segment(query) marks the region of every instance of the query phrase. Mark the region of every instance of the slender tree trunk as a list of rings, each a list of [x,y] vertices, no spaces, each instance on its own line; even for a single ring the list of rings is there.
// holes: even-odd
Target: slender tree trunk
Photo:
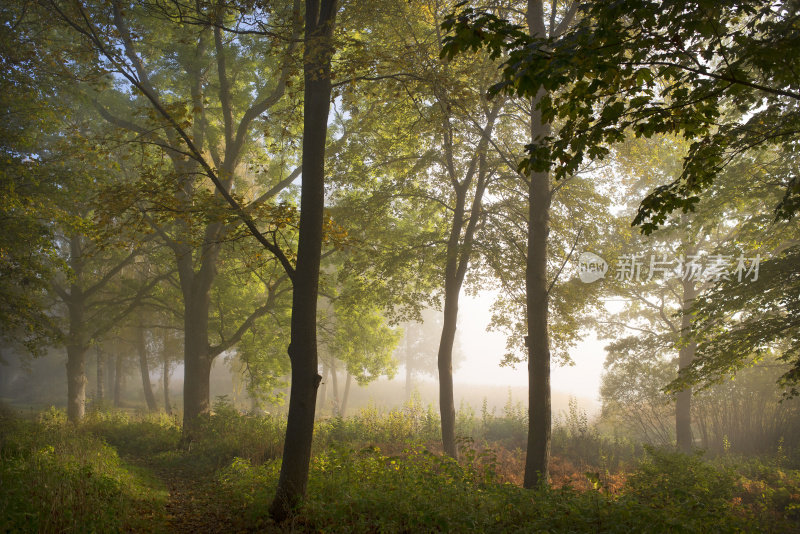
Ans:
[[[447,242],[444,291],[443,323],[437,358],[439,375],[442,439],[444,452],[454,458],[458,457],[455,435],[455,411],[452,360],[457,324],[460,293],[470,261],[476,229],[481,215],[482,200],[487,184],[486,148],[496,119],[501,107],[501,102],[498,98],[487,116],[486,124],[473,161],[462,182],[458,183],[454,180],[456,199],[451,231]],[[474,180],[476,183],[471,208],[467,214],[467,194]],[[448,146],[448,153],[452,153],[452,149]],[[477,167],[477,181],[474,175]],[[462,231],[466,227],[464,234],[462,241]]]
[[[67,360],[66,367],[67,371],[68,393],[67,418],[71,422],[78,422],[83,419],[85,412],[86,386],[88,381],[85,372],[85,360],[86,348],[79,344],[74,345],[70,344],[67,347]]]
[[[413,391],[413,371],[411,350],[409,344],[410,335],[409,328],[406,330],[405,337],[405,385],[405,396],[406,402],[410,402]]]
[[[462,229],[464,225],[464,215],[467,187],[467,183],[456,187],[456,204],[446,252],[444,291],[443,322],[437,357],[439,385],[439,400],[443,450],[445,454],[457,459],[457,449],[455,433],[455,413],[452,354],[457,326],[459,296],[463,280],[459,268],[459,253]]]
[[[332,415],[336,417],[340,417],[340,406],[341,406],[339,393],[338,382],[338,378],[335,359],[332,356],[331,360],[330,369],[332,385],[333,398],[333,402]]]
[[[528,190],[528,230],[526,268],[526,304],[528,335],[526,341],[528,352],[529,403],[529,423],[524,480],[524,487],[531,488],[548,483],[551,442],[551,403],[549,334],[548,330],[549,298],[547,280],[547,240],[549,232],[549,214],[551,196],[549,172],[532,172],[529,177]],[[541,91],[531,102],[530,126],[532,143],[550,135],[551,125],[542,123],[541,112],[535,107],[545,94]],[[528,0],[528,29],[532,36],[546,36],[542,0]]]
[[[66,345],[67,353],[67,360],[66,365],[68,389],[67,417],[70,422],[79,422],[85,416],[86,386],[88,381],[85,372],[85,361],[88,344],[84,334],[84,296],[80,287],[76,284],[71,284],[70,297],[67,303],[69,319],[69,333]],[[81,250],[73,243],[71,250]]]
[[[105,397],[105,380],[106,376],[105,367],[105,355],[98,344],[96,347],[96,352],[97,370],[96,368],[97,386],[96,397],[97,401],[102,402]]]
[[[443,324],[438,353],[439,395],[443,451],[453,458],[457,457],[457,450],[455,434],[455,412],[452,358],[452,351],[456,334],[458,311],[458,298],[460,290],[460,285],[456,279],[456,272],[457,256],[452,257],[448,249],[445,288],[445,301],[443,313]]]
[[[318,359],[316,337],[316,320],[324,202],[324,169],[326,136],[331,94],[330,68],[333,51],[332,33],[337,9],[336,0],[306,0],[304,64],[304,84],[305,88],[301,199],[297,260],[294,279],[290,345],[288,349],[292,377],[285,443],[280,474],[275,497],[270,509],[273,519],[279,522],[284,521],[305,495],[308,478],[315,414],[316,394],[321,378],[318,373]]]
[[[115,363],[114,393],[114,405],[117,409],[121,407],[121,396],[124,379],[123,364],[123,356],[121,352],[118,352],[116,356]]]
[[[149,371],[146,339],[145,335],[145,331],[141,326],[136,329],[136,345],[139,358],[139,364],[145,400],[149,411],[153,412],[157,411],[157,406],[151,383]]]
[[[551,412],[550,357],[548,324],[549,302],[546,273],[547,236],[549,229],[549,173],[532,173],[531,178],[529,214],[530,219],[529,228],[526,281],[528,324],[527,346],[528,350],[529,399],[529,427],[524,484],[525,488],[532,488],[548,482],[551,439]]]
[[[107,358],[106,361],[107,362],[106,369],[106,385],[105,389],[108,395],[113,399],[115,380],[115,358]]]
[[[168,356],[166,350],[164,353],[162,374],[163,390],[165,411],[167,415],[172,415],[172,411],[171,407],[169,390],[170,380],[170,373]]]
[[[692,393],[691,388],[687,387],[676,395],[676,438],[678,450],[685,453],[691,452],[693,445],[691,426],[691,399]],[[693,280],[682,280],[682,287],[683,293],[682,303],[681,336],[688,335],[691,329],[691,319],[690,309],[698,293]],[[679,352],[679,371],[688,367],[694,359],[696,350],[696,343],[689,343],[682,346]]]
[[[343,418],[345,417],[352,379],[352,375],[348,371],[347,374],[340,412],[339,416]]]
[[[321,389],[320,389],[317,401],[317,413],[321,415],[324,412],[327,399],[327,385],[329,378],[329,367],[323,360],[322,365],[322,374]]]

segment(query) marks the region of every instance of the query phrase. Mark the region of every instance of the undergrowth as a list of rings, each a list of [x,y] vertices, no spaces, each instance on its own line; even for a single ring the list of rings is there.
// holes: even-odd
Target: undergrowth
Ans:
[[[461,413],[459,427],[472,433],[459,439],[461,450],[458,462],[439,453],[438,418],[431,408],[412,403],[402,409],[385,412],[372,408],[348,419],[328,419],[317,423],[307,496],[286,530],[318,532],[796,532],[800,515],[800,472],[788,468],[784,458],[755,459],[729,456],[713,459],[637,447],[601,436],[575,409],[554,428],[554,461],[570,474],[548,488],[526,490],[519,487],[519,472],[524,464],[520,441],[524,410],[509,403],[501,417],[483,410],[480,418]],[[130,465],[144,466],[160,476],[177,471],[195,481],[228,516],[227,523],[242,531],[276,530],[267,513],[279,475],[285,421],[273,416],[241,415],[223,400],[215,405],[213,414],[202,419],[187,441],[176,419],[162,415],[132,417],[123,413],[93,413],[79,426],[65,424],[63,413],[50,410],[34,422],[2,418],[2,452],[0,509],[4,510],[0,531],[67,532],[159,531],[167,497],[161,485]]]
[[[122,461],[115,450],[93,434],[66,423],[64,413],[52,410],[40,415],[37,421],[26,421],[3,416],[0,423],[0,532],[105,532],[162,530],[167,493],[154,478]]]

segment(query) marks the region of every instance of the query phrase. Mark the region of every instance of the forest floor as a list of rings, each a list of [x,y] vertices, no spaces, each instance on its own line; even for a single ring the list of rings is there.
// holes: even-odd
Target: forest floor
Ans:
[[[611,442],[592,432],[555,432],[550,487],[527,491],[518,486],[524,468],[519,421],[506,417],[461,426],[475,437],[463,439],[458,462],[438,453],[436,420],[419,413],[365,414],[343,420],[326,420],[317,425],[306,500],[288,524],[276,525],[267,514],[278,478],[284,423],[278,418],[246,416],[222,409],[203,423],[197,438],[185,447],[177,420],[163,415],[135,417],[119,413],[94,413],[80,426],[66,424],[62,413],[54,409],[33,419],[0,418],[0,532],[144,532],[163,533],[330,532],[800,532],[800,473],[797,462],[783,456],[753,459],[731,455],[715,458],[633,447],[629,443]]]
[[[137,465],[151,469],[155,476],[163,483],[169,494],[165,507],[166,531],[177,534],[191,534],[205,532],[237,532],[231,509],[225,509],[224,503],[214,496],[214,482],[213,473],[203,476],[191,470],[179,467],[165,467],[161,465],[155,465],[140,458],[133,461]]]

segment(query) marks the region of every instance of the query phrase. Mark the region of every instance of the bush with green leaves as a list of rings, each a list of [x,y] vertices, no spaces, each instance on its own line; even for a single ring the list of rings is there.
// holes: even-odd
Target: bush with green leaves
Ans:
[[[429,404],[426,408],[417,400],[413,399],[400,408],[382,411],[373,405],[363,409],[356,415],[346,418],[333,418],[318,422],[315,428],[315,450],[321,450],[331,444],[346,443],[356,446],[363,445],[377,445],[384,446],[390,444],[401,446],[433,442],[441,440],[439,416]]]

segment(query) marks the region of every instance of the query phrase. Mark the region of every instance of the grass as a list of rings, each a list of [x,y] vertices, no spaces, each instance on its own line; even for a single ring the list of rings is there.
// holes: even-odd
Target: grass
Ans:
[[[5,414],[0,419],[0,508],[0,532],[90,532],[161,531],[165,521],[164,509],[168,496],[166,489],[150,474],[121,460],[115,449],[93,434],[67,424],[63,413],[52,410],[40,415],[36,422],[14,419]]]
[[[307,497],[290,524],[279,529],[306,532],[796,532],[800,523],[800,472],[790,469],[786,458],[755,459],[729,456],[713,459],[643,448],[605,439],[579,419],[554,429],[555,463],[563,472],[549,489],[525,490],[518,485],[523,453],[518,445],[520,418],[515,406],[502,416],[460,417],[460,429],[470,428],[472,437],[462,439],[459,462],[439,454],[437,420],[431,409],[412,403],[403,409],[382,413],[370,408],[351,418],[320,421],[317,426]],[[121,413],[94,413],[78,427],[66,423],[61,412],[50,410],[34,421],[1,418],[0,531],[21,532],[278,531],[267,515],[279,473],[284,422],[278,418],[244,416],[222,403],[215,406],[215,414],[203,420],[193,442],[183,444],[177,420],[161,415],[133,418]]]

